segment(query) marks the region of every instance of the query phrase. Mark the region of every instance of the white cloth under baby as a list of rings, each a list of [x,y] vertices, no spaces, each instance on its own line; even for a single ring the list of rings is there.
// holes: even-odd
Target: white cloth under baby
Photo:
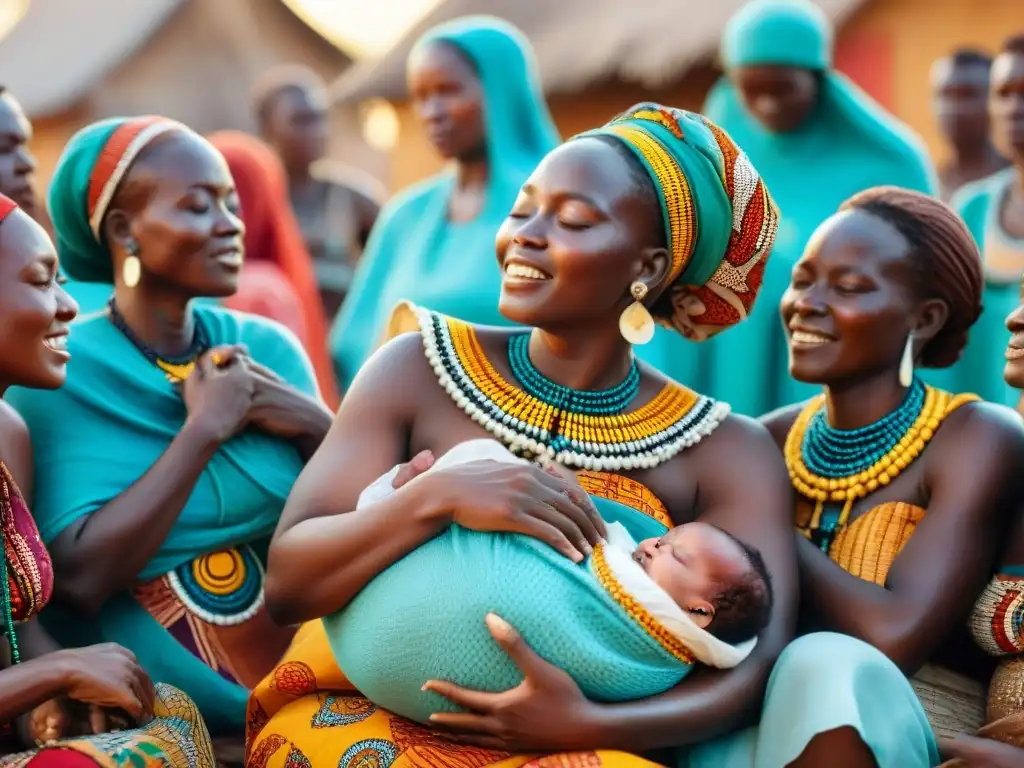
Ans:
[[[608,523],[604,550],[605,560],[611,573],[622,588],[660,624],[688,648],[699,662],[718,668],[731,668],[736,666],[750,654],[756,645],[756,638],[736,645],[725,643],[694,623],[690,617],[631,557],[637,545],[624,526],[618,523]],[[510,452],[504,445],[493,439],[476,439],[458,444],[436,461],[427,472],[432,472],[475,461],[488,460],[506,463],[528,463]],[[378,502],[394,493],[393,482],[399,470],[400,464],[383,475],[366,488],[359,498],[357,510]],[[593,558],[589,559],[588,566],[593,574]]]

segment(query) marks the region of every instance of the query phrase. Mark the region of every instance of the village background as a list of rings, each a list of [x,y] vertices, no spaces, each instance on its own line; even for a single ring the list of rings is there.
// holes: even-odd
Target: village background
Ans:
[[[202,133],[224,128],[254,129],[249,97],[251,82],[270,65],[285,62],[305,63],[331,82],[333,98],[331,155],[393,191],[436,171],[439,162],[405,104],[404,65],[410,46],[421,32],[443,20],[475,12],[503,16],[523,30],[535,48],[551,107],[563,136],[591,127],[635,102],[648,99],[696,110],[719,72],[715,55],[723,25],[743,0],[274,0],[0,0],[0,81],[21,101],[34,125],[40,180],[45,184],[66,141],[79,127],[104,116],[158,113],[183,121]],[[836,66],[924,137],[937,160],[945,153],[931,111],[928,71],[934,59],[967,44],[994,51],[1022,19],[1022,0],[817,0],[837,25]]]

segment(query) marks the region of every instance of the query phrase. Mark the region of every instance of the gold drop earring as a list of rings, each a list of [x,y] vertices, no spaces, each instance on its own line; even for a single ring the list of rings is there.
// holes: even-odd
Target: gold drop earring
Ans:
[[[122,282],[128,288],[133,288],[137,286],[141,278],[141,262],[138,256],[139,250],[138,244],[133,241],[127,246],[128,255],[124,261],[122,267]]]
[[[643,345],[649,343],[654,336],[655,328],[654,320],[649,311],[642,302],[648,292],[647,286],[642,282],[638,280],[631,283],[630,292],[634,300],[621,314],[619,320],[619,326],[620,332],[624,339],[632,345]]]

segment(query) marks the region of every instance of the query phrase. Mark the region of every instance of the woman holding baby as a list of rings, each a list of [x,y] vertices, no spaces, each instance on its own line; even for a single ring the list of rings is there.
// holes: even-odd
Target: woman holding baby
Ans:
[[[795,540],[784,468],[764,429],[633,361],[631,345],[650,337],[654,317],[697,342],[745,318],[757,293],[777,214],[753,167],[724,134],[698,115],[641,104],[602,128],[582,135],[550,153],[527,182],[497,238],[498,259],[503,271],[501,311],[532,332],[478,328],[416,308],[406,318],[419,332],[391,340],[360,372],[325,443],[296,484],[271,549],[266,604],[280,622],[330,618],[304,626],[286,658],[250,701],[250,765],[349,764],[370,758],[387,764],[520,765],[528,764],[639,765],[655,750],[702,743],[754,719],[771,666],[791,635],[795,610]],[[665,541],[665,529],[701,519],[761,552],[775,596],[770,622],[746,659],[727,672],[703,668],[667,691],[615,702],[611,691],[587,696],[575,679],[531,647],[545,643],[527,625],[493,613],[464,622],[464,639],[450,652],[470,661],[496,642],[519,668],[514,683],[460,687],[449,680],[422,680],[435,714],[416,722],[390,713],[357,693],[334,659],[339,644],[331,626],[359,609],[361,596],[399,577],[395,564],[433,544],[454,523],[470,532],[515,532],[548,544],[568,561],[592,561],[608,530],[607,501],[628,509],[632,537]],[[935,760],[935,744],[924,713],[904,675],[881,651],[846,635],[819,632],[801,639],[776,664],[760,728],[692,749],[691,765],[813,765],[822,747],[885,765],[926,765]],[[586,495],[563,473],[514,462],[449,466],[425,473],[365,506],[358,502],[365,488],[403,461],[420,470],[462,443],[491,436],[521,455],[575,470]],[[392,629],[392,645],[417,650],[458,601],[465,575],[437,581]],[[887,298],[907,313],[908,292],[894,290]],[[379,635],[380,658],[404,664]],[[936,395],[926,395],[932,418]],[[941,620],[948,612],[929,603]],[[932,504],[948,490],[935,488]]]

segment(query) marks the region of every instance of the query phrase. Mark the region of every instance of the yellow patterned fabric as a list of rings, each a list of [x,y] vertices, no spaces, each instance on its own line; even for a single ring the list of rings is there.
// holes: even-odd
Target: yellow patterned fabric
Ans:
[[[829,557],[840,567],[852,575],[884,587],[890,569],[895,559],[909,540],[927,511],[920,507],[902,502],[891,502],[874,507],[858,517],[839,532],[829,547]],[[810,532],[814,506],[802,502],[798,505],[796,521],[798,529],[807,536]]]
[[[217,768],[209,735],[195,704],[181,691],[166,685],[158,684],[154,720],[146,726],[137,729],[92,737],[62,741],[42,749],[0,758],[0,766],[7,768],[45,768],[49,766],[83,766],[94,765],[98,768],[169,768]]]
[[[648,487],[633,479],[622,475],[589,470],[577,471],[577,479],[581,486],[588,494],[624,504],[653,518],[666,527],[672,527],[673,523],[665,506]]]
[[[354,690],[334,661],[321,621],[304,624],[279,668],[256,688],[249,702],[246,768],[301,768],[327,766],[342,768],[516,768],[523,766],[546,766],[632,768],[657,765],[628,753],[601,751],[547,755],[512,755],[453,743],[427,728],[378,708]]]
[[[300,768],[324,766],[343,768],[510,768],[641,768],[658,764],[628,753],[603,750],[549,755],[514,755],[455,744],[428,728],[382,710],[358,693],[336,664],[321,621],[303,624],[280,665],[256,687],[249,701],[247,717],[247,768]],[[622,476],[596,472],[583,472],[579,475],[582,486],[595,495],[622,503],[671,525],[664,505],[643,485]]]

